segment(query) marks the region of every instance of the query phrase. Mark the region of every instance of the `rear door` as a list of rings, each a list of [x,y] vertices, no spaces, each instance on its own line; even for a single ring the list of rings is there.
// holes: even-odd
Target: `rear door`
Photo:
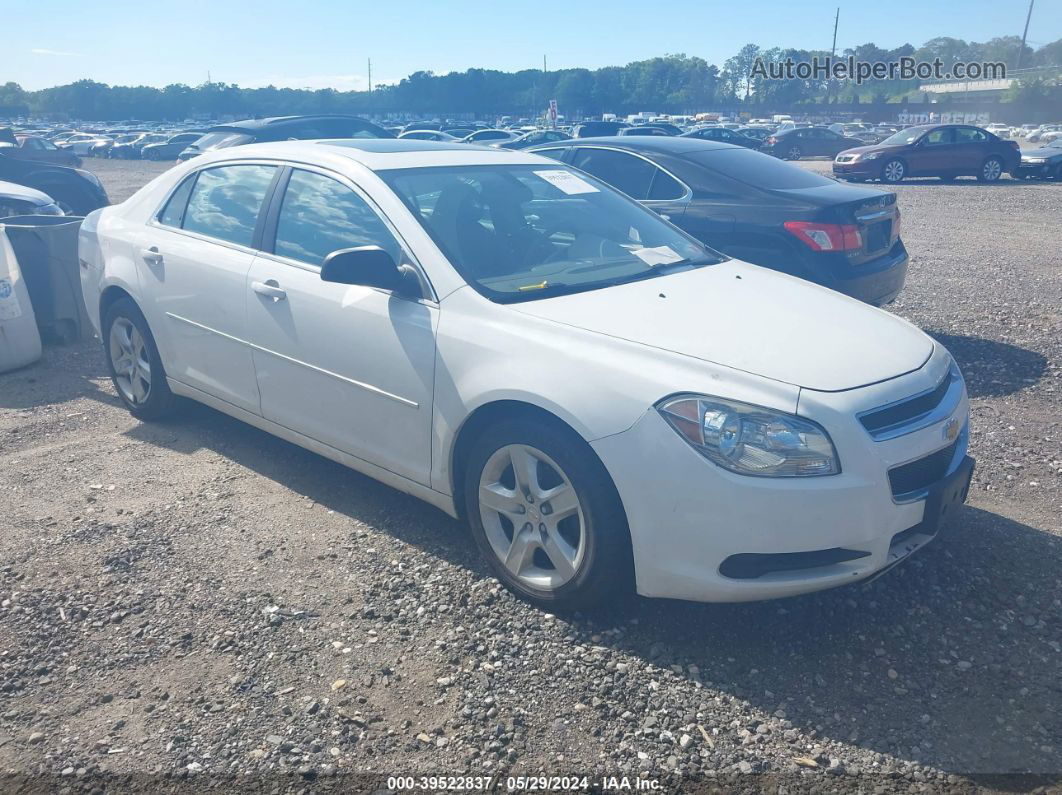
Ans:
[[[207,168],[190,175],[176,188],[155,218],[145,227],[130,232],[131,254],[137,263],[144,310],[151,328],[162,331],[155,336],[169,377],[256,414],[259,410],[258,391],[250,349],[246,343],[246,283],[260,229],[261,210],[279,170],[274,164],[246,163]]]
[[[429,485],[432,402],[438,309],[434,301],[403,298],[381,289],[324,282],[319,275],[324,256],[339,249],[376,244],[392,254],[396,261],[417,265],[370,199],[345,177],[303,166],[287,171],[272,203],[263,238],[263,251],[250,269],[247,292],[247,326],[264,417],[329,446],[423,484]]]
[[[969,174],[977,174],[990,151],[989,135],[984,131],[975,127],[954,127],[954,156],[957,170]]]

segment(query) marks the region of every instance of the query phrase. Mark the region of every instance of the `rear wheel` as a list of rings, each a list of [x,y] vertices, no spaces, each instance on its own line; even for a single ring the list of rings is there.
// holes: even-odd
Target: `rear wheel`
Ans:
[[[609,475],[585,442],[563,426],[524,419],[504,420],[486,430],[474,444],[468,457],[464,499],[474,538],[499,581],[519,596],[546,610],[579,609],[599,604],[632,584],[630,543],[624,511]]]
[[[882,166],[881,179],[883,182],[895,184],[901,182],[904,178],[906,174],[906,168],[904,162],[898,159],[893,159],[888,161]]]
[[[102,322],[102,333],[105,355],[112,380],[121,401],[133,415],[142,420],[159,419],[171,413],[176,406],[176,399],[169,388],[153,336],[143,315],[131,299],[123,298],[116,301],[107,309]]]
[[[785,159],[790,160],[799,160],[803,155],[801,148],[797,145],[791,145],[785,152]]]
[[[985,182],[996,182],[1001,178],[1004,168],[1004,164],[1000,158],[994,156],[986,159],[983,164],[977,176],[978,181]]]

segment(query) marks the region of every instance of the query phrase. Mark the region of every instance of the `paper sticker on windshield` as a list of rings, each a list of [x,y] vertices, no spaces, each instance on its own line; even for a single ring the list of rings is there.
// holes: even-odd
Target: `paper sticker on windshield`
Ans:
[[[649,266],[664,265],[681,261],[685,258],[667,246],[660,246],[656,247],[647,247],[634,250],[632,253],[639,258]]]
[[[538,176],[561,190],[566,194],[572,195],[595,192],[600,190],[574,173],[564,170],[545,170],[533,172]]]
[[[22,313],[18,298],[14,291],[12,282],[6,278],[0,280],[0,320],[13,320],[19,318]]]

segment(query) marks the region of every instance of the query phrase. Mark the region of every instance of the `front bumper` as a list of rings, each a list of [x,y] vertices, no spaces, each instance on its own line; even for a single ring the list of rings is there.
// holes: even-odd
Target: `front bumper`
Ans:
[[[1012,173],[1015,177],[1046,179],[1058,173],[1058,164],[1049,162],[1041,164],[1028,163],[1023,161],[1018,166]]]
[[[757,478],[731,474],[708,462],[680,438],[652,408],[626,432],[592,442],[595,450],[614,479],[627,513],[634,551],[637,591],[646,596],[718,602],[750,601],[797,595],[865,580],[905,559],[935,536],[941,520],[953,517],[955,504],[964,501],[973,464],[966,454],[966,433],[949,443],[941,433],[955,421],[965,427],[969,413],[965,389],[943,421],[887,440],[874,441],[855,417],[861,411],[915,395],[943,376],[951,357],[936,354],[920,371],[846,393],[801,393],[801,414],[820,421],[830,432],[841,460],[841,474],[815,478]],[[917,500],[897,501],[890,487],[888,470],[920,459],[949,446],[955,449],[944,475]],[[746,562],[764,563],[765,572],[751,576]]]
[[[883,160],[879,158],[869,160],[860,160],[843,163],[839,163],[835,160],[832,165],[833,174],[837,177],[844,179],[876,179],[880,177]]]

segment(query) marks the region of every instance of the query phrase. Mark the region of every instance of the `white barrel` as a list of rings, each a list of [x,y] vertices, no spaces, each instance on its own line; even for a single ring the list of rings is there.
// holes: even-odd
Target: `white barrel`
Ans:
[[[6,234],[4,226],[0,223],[0,373],[15,369],[37,361],[41,355],[41,341],[27,287],[22,277],[16,257]]]

